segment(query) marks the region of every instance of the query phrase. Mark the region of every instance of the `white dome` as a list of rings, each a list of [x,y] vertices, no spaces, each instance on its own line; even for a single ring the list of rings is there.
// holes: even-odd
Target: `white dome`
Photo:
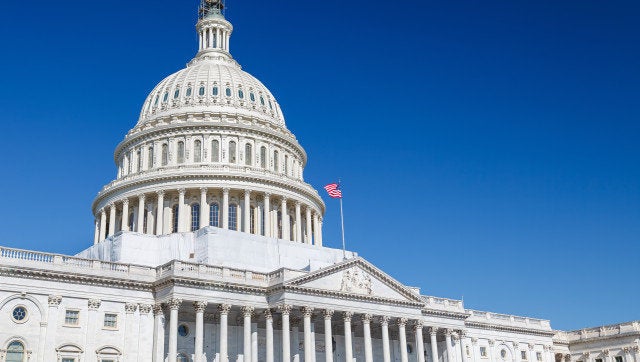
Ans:
[[[265,120],[277,126],[285,128],[285,122],[279,105],[269,90],[258,80],[250,74],[242,70],[240,66],[231,58],[217,54],[205,53],[197,57],[185,68],[167,77],[156,86],[146,99],[136,128],[151,125],[157,120],[188,112],[243,113],[249,116]]]

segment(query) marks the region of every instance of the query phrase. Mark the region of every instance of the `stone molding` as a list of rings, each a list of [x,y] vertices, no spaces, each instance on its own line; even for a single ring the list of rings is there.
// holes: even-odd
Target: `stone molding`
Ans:
[[[138,307],[138,304],[132,303],[125,303],[125,312],[128,314],[134,314]]]
[[[97,299],[89,299],[87,302],[89,311],[90,310],[94,310],[94,311],[99,309],[101,304],[101,300]]]
[[[49,296],[48,297],[48,305],[51,307],[57,307],[61,304],[62,298],[63,297],[55,295],[51,295]]]

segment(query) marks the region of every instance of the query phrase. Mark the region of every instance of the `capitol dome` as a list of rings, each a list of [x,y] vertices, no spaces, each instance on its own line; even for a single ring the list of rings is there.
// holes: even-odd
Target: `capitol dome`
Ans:
[[[318,246],[322,246],[322,218],[325,206],[317,191],[303,180],[303,171],[307,161],[306,153],[293,134],[288,130],[280,107],[272,93],[257,79],[242,69],[229,53],[229,40],[234,27],[223,17],[221,2],[203,1],[197,26],[199,41],[198,52],[185,68],[165,78],[153,89],[144,102],[138,121],[116,148],[114,158],[117,168],[117,177],[100,191],[93,204],[96,244],[120,232],[134,232],[160,236],[172,234],[193,232],[205,227],[214,227]]]

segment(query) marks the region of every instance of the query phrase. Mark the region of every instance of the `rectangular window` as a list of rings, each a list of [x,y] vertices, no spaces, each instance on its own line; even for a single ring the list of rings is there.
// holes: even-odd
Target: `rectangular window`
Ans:
[[[62,357],[61,362],[76,362],[76,359],[74,358],[63,358]]]
[[[65,317],[65,325],[70,325],[75,326],[79,324],[79,311],[77,310],[66,310]]]
[[[487,348],[483,346],[481,346],[480,349],[480,356],[483,358],[487,358]]]
[[[542,360],[542,353],[540,352],[536,352],[536,358],[538,362],[541,362]]]
[[[615,356],[615,362],[623,362],[623,357],[621,356]]]
[[[527,351],[523,350],[519,351],[521,352],[521,360],[525,361],[528,360],[527,355]]]
[[[117,327],[117,314],[107,313],[105,313],[104,318],[104,326],[105,328],[116,329]]]
[[[603,359],[599,358],[595,359],[596,362],[603,362]]]

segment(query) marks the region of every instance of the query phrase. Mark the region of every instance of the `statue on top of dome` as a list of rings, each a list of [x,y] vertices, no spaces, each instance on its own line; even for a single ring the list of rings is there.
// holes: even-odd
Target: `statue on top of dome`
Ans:
[[[221,14],[224,9],[224,0],[201,0],[199,14],[202,19],[208,15]]]

